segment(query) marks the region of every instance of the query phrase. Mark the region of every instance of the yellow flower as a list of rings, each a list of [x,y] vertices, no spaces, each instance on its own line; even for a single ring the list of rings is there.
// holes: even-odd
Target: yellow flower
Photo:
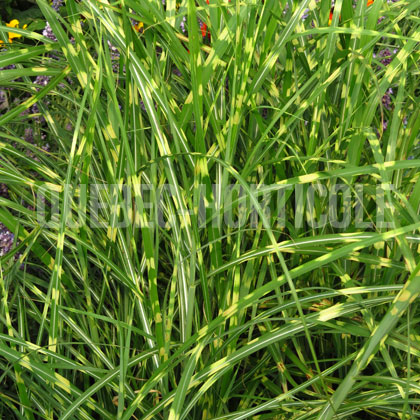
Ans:
[[[13,19],[8,23],[6,23],[6,26],[12,28],[18,28],[19,26],[19,22],[17,19]],[[9,43],[13,43],[12,42],[13,39],[22,37],[22,35],[20,34],[15,33],[11,32],[8,32],[8,35]],[[25,25],[21,28],[26,29],[27,25],[26,23]],[[0,40],[0,44],[2,44],[4,42]]]
[[[137,32],[142,33],[144,28],[144,26],[143,22],[139,21],[137,24],[133,25],[134,30]]]

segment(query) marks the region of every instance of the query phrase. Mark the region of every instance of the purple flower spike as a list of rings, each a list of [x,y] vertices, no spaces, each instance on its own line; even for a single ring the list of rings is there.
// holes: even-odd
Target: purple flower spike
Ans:
[[[60,8],[61,8],[63,4],[63,0],[53,0],[52,3],[52,8],[57,12],[58,12]]]
[[[46,25],[42,33],[44,36],[54,41],[57,41],[57,39],[53,32],[51,27],[49,23],[47,22],[46,21]]]
[[[390,108],[391,110],[391,96],[389,95],[393,94],[393,92],[392,88],[389,88],[385,94],[382,98],[382,103],[385,108],[389,110]]]
[[[304,11],[303,16],[302,14],[301,20],[304,21],[308,18],[310,10],[307,7]]]
[[[378,52],[377,56],[380,61],[384,66],[388,66],[392,60],[391,58],[392,54],[390,50],[387,48],[385,48],[385,49]]]

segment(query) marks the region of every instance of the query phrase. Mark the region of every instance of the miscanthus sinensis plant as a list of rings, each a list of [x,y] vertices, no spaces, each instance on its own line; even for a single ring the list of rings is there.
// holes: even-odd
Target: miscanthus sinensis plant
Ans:
[[[420,225],[419,72],[420,0],[336,1],[332,10],[330,0],[230,0],[54,1],[36,0],[43,17],[1,24],[0,207],[0,418],[5,419],[221,419],[411,419],[419,417],[420,342],[418,296],[420,289],[419,229]]]

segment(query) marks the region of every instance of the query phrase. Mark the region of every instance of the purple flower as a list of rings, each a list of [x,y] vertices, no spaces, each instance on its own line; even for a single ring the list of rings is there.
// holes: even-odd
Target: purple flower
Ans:
[[[40,112],[39,109],[38,105],[36,102],[32,107],[32,112],[36,114]]]
[[[14,241],[14,234],[7,229],[4,225],[0,223],[0,256],[4,256],[6,254],[12,249]]]
[[[42,33],[44,36],[54,41],[57,41],[57,39],[53,32],[51,27],[49,23],[47,22],[46,21],[46,25]]]
[[[304,11],[304,12],[301,18],[302,21],[305,21],[309,15],[310,10],[307,7]]]
[[[384,66],[388,66],[392,60],[390,57],[392,56],[392,55],[391,51],[387,48],[386,48],[383,50],[379,51],[377,55],[376,56],[379,60]]]
[[[0,68],[0,70],[7,70],[16,69],[16,66],[14,64],[10,64],[10,65],[3,67]],[[2,53],[5,50],[1,50]]]
[[[382,103],[385,108],[389,110],[390,108],[391,110],[391,105],[392,101],[391,100],[391,96],[389,95],[393,94],[393,92],[392,88],[389,88],[382,98]]]
[[[181,21],[180,26],[181,29],[183,33],[186,33],[186,29],[185,25],[186,21],[186,16],[184,16]]]
[[[63,0],[52,0],[52,7],[57,13],[61,7],[63,3]]]
[[[37,76],[34,82],[34,84],[41,86],[46,86],[48,83],[50,79],[50,76],[40,75],[38,76]]]

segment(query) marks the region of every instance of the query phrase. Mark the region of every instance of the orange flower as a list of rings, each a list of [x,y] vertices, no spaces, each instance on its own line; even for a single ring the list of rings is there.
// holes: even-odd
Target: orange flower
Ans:
[[[6,26],[12,28],[18,28],[19,26],[19,22],[17,19],[13,19],[8,23],[6,23]],[[9,43],[13,43],[12,42],[13,39],[22,37],[22,35],[20,34],[15,33],[11,32],[8,32],[8,35]],[[26,23],[25,25],[21,28],[26,29],[27,25]],[[2,44],[4,42],[0,40],[0,44]]]
[[[333,16],[334,6],[332,6],[330,10],[328,25],[330,26],[332,21]]]
[[[205,37],[207,33],[207,24],[206,24],[203,22],[201,22],[200,25],[201,33],[203,38],[205,38]]]
[[[144,27],[144,26],[143,22],[139,21],[138,23],[133,26],[133,27],[136,32],[143,33]]]
[[[333,15],[334,7],[333,5],[330,10],[329,21],[328,20],[328,25],[331,25]],[[374,2],[374,0],[367,0],[367,7],[371,6]]]
[[[205,38],[207,36],[209,40],[211,39],[211,35],[209,30],[208,29],[208,25],[206,23],[202,22],[201,21],[200,26],[202,37],[203,38]],[[206,0],[206,1],[209,6],[209,0]]]

